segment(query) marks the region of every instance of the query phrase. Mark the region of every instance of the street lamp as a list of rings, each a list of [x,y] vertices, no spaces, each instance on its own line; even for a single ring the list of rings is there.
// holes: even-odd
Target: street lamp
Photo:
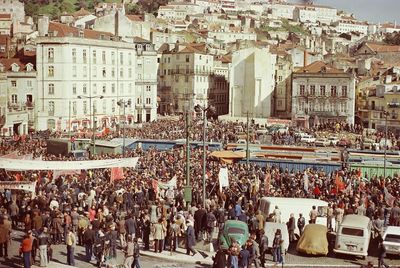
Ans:
[[[92,96],[85,96],[81,95],[77,97],[79,98],[77,99],[89,99],[90,104],[92,111],[92,132],[93,130],[92,137],[93,146],[92,149],[92,156],[94,156],[96,151],[95,150],[95,132],[96,128],[95,123],[95,111],[94,102],[92,107],[92,104],[91,106],[92,100],[93,99],[97,99],[95,98],[102,99],[103,99],[103,97],[102,95]]]
[[[202,112],[203,120],[203,163],[202,161],[203,167],[202,173],[203,189],[203,206],[205,209],[206,201],[206,181],[205,177],[206,173],[206,144],[205,146],[206,140],[206,136],[207,116],[207,112],[209,112],[212,114],[216,113],[215,112],[215,107],[211,105],[207,107],[205,106],[197,105],[194,107],[196,112],[198,113]]]
[[[131,106],[131,100],[129,99],[128,101],[122,99],[116,103],[121,107],[123,107],[123,113],[124,117],[123,126],[123,141],[122,152],[124,158],[125,156],[125,128],[126,120],[125,115],[126,117],[125,108],[129,106]]]

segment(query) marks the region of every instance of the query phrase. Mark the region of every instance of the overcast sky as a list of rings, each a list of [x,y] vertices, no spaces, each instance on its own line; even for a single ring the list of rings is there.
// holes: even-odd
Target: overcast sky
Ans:
[[[396,20],[398,25],[400,22],[400,0],[314,0],[314,4],[328,5],[336,8],[340,10],[344,10],[350,13],[354,13],[356,17],[361,20],[366,20],[377,23],[381,22],[393,22]],[[289,2],[302,2],[299,0],[289,0]]]

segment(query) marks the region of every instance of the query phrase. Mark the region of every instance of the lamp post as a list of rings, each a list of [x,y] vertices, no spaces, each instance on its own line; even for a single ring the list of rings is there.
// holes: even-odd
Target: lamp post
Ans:
[[[203,167],[202,172],[202,177],[203,187],[202,185],[203,193],[203,206],[205,209],[206,201],[206,178],[205,180],[206,172],[206,136],[207,116],[207,112],[213,113],[216,111],[215,110],[214,106],[207,106],[209,107],[197,105],[194,107],[196,112],[202,112],[203,120],[203,156],[202,163]]]
[[[126,117],[125,119],[126,113],[126,107],[131,106],[131,102],[130,98],[128,101],[122,99],[117,102],[117,104],[121,107],[123,107],[123,114],[124,118],[123,125],[123,139],[122,152],[124,158],[125,156],[125,133]]]
[[[93,130],[92,136],[92,140],[93,144],[92,149],[92,156],[94,156],[96,151],[95,150],[95,132],[96,128],[95,121],[95,111],[94,102],[92,108],[91,106],[92,112],[92,132]],[[95,98],[102,99],[103,99],[103,97],[102,95],[92,96],[85,96],[81,95],[77,97],[79,98],[77,99],[89,99],[90,103],[92,103],[92,99],[97,99]]]

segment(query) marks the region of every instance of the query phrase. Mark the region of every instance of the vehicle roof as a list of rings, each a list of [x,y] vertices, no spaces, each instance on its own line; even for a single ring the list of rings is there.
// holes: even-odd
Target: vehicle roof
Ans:
[[[341,225],[345,226],[364,227],[368,225],[370,221],[370,218],[360,215],[345,215],[341,224]]]
[[[304,205],[310,204],[315,205],[323,205],[327,206],[329,204],[325,201],[317,199],[305,198],[294,198],[276,197],[262,197],[261,200],[266,200],[271,202],[272,203],[278,203],[278,209],[279,207],[279,203],[295,202],[295,203],[299,202],[299,204]]]
[[[227,220],[224,225],[224,229],[225,227],[234,226],[241,226],[245,227],[244,226],[248,227],[247,224],[241,221],[237,220]]]
[[[400,234],[400,227],[398,226],[387,226],[386,231],[385,229],[385,234]]]

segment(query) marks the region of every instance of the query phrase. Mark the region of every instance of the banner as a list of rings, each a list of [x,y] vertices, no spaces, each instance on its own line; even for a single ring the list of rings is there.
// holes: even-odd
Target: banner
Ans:
[[[114,180],[119,180],[124,179],[124,177],[123,168],[113,167],[111,170],[111,182],[116,181]]]
[[[175,175],[170,181],[166,182],[167,183],[157,181],[157,187],[160,189],[171,189],[169,188],[175,189],[177,186],[177,178]]]
[[[53,179],[56,179],[61,176],[72,175],[76,175],[80,176],[81,172],[81,170],[54,170],[53,173]],[[49,173],[48,176],[50,179]]]
[[[396,199],[393,195],[389,193],[386,187],[384,187],[384,198],[386,203],[391,207],[393,207],[394,202]]]
[[[118,167],[129,167],[133,168],[137,165],[138,157],[133,158],[126,158],[112,159],[96,160],[74,161],[46,161],[28,160],[24,160],[4,158],[0,158],[0,169],[13,170],[17,171],[20,170],[75,170],[98,169]]]
[[[218,175],[220,191],[222,192],[222,187],[229,187],[229,185],[228,170],[225,166],[225,168],[220,168],[219,174]]]
[[[7,181],[4,181],[0,182],[0,190],[7,190],[5,189],[14,190],[20,190],[29,191],[33,193],[34,196],[35,194],[36,182],[23,182]]]

